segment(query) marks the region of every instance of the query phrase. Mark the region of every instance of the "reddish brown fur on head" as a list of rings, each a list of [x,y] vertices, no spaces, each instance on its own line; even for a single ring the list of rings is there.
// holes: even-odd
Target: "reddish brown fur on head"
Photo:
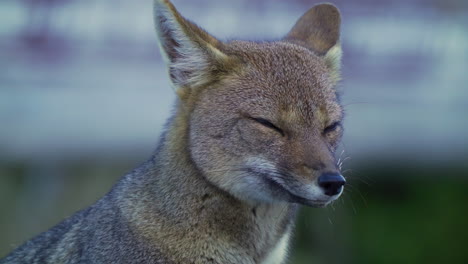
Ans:
[[[325,195],[317,185],[317,177],[324,172],[337,172],[334,156],[334,151],[341,137],[342,109],[338,102],[335,87],[339,74],[340,55],[339,40],[340,15],[336,7],[328,4],[317,5],[307,12],[283,40],[272,42],[259,43],[240,41],[222,43],[182,17],[168,1],[155,0],[155,20],[161,48],[168,64],[171,79],[181,98],[178,114],[187,117],[177,122],[187,122],[188,149],[195,164],[209,181],[224,190],[241,199],[253,202],[294,201],[299,197],[309,205],[323,205],[336,198]]]

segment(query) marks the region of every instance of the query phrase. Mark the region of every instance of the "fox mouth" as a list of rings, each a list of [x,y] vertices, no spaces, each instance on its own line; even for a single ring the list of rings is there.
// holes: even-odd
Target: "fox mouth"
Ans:
[[[278,182],[272,179],[267,175],[263,175],[265,176],[265,181],[270,188],[271,189],[286,196],[287,196],[289,202],[294,203],[296,203],[304,205],[311,207],[320,208],[322,208],[328,205],[331,201],[332,200],[327,200],[309,199],[296,194],[291,191]]]
[[[290,196],[293,197],[293,202],[308,206],[318,208],[322,208],[327,206],[330,202],[331,201],[315,200],[307,199],[303,197],[290,193]]]

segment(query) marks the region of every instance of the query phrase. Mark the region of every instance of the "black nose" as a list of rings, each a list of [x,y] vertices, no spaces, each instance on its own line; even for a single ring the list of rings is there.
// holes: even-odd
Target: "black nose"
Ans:
[[[342,190],[346,182],[345,178],[342,175],[333,173],[326,173],[321,175],[318,179],[318,185],[322,188],[324,189],[326,195],[331,196],[333,196],[339,194]]]

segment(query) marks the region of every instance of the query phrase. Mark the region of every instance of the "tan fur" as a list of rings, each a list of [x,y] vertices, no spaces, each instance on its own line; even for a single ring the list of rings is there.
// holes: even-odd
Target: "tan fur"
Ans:
[[[258,43],[245,41],[234,41],[223,43],[180,15],[168,0],[155,0],[155,22],[160,47],[167,64],[170,78],[179,96],[174,114],[169,121],[154,156],[146,163],[120,180],[109,193],[94,205],[80,212],[19,248],[0,263],[157,263],[280,264],[285,262],[298,203],[320,208],[337,199],[339,195],[329,196],[318,186],[317,179],[320,174],[338,172],[334,152],[341,137],[343,112],[334,89],[339,76],[340,55],[339,40],[340,17],[337,8],[328,4],[317,5],[307,12],[285,38],[279,41]]]

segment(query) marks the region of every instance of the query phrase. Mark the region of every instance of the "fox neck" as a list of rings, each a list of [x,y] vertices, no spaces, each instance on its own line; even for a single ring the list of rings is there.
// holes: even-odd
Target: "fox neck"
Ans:
[[[291,228],[297,207],[286,203],[270,204],[258,204],[254,205],[237,199],[210,183],[197,168],[190,156],[188,114],[178,113],[170,120],[153,159],[144,166],[145,168],[129,176],[140,186],[121,201],[128,205],[123,207],[130,211],[125,214],[132,216],[130,223],[135,222],[135,228],[149,241],[160,247],[166,246],[163,251],[168,252],[173,251],[171,255],[180,256],[182,250],[188,254],[200,247],[207,247],[210,243],[219,250],[224,251],[234,248],[241,248],[255,259],[261,259]],[[144,199],[136,199],[130,194],[137,191],[143,194]],[[154,223],[151,219],[157,219]]]

